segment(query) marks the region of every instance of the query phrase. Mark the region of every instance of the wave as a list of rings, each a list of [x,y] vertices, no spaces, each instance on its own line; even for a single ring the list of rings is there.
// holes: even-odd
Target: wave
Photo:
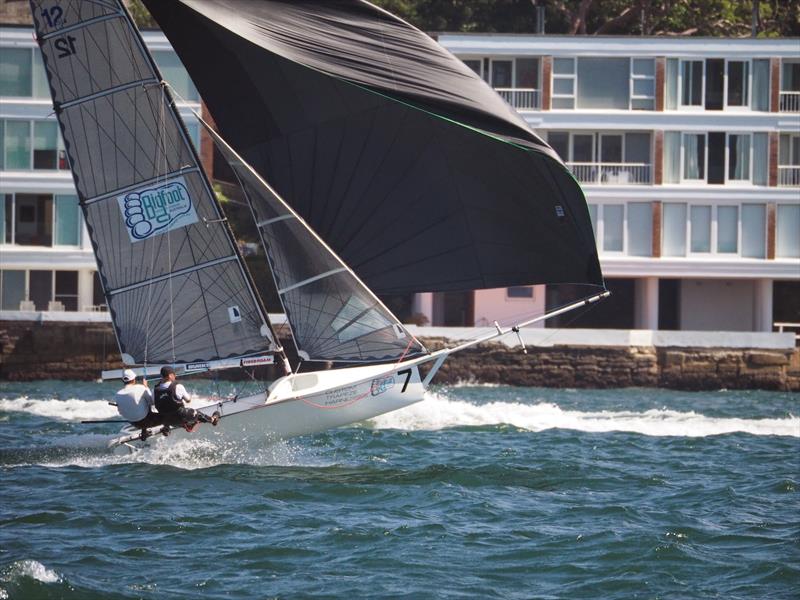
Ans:
[[[606,411],[588,412],[563,409],[552,403],[525,404],[516,402],[495,402],[480,404],[450,399],[434,393],[428,393],[423,401],[400,410],[374,418],[370,422],[375,428],[409,430],[438,430],[450,428],[506,425],[533,432],[556,428],[590,432],[628,432],[651,436],[702,437],[740,432],[756,435],[771,435],[800,437],[800,417],[754,419],[713,417],[692,411],[684,412],[666,409],[653,409],[640,412],[630,411]]]
[[[32,579],[44,583],[57,583],[61,581],[61,576],[54,571],[49,569],[39,562],[35,560],[28,559],[14,562],[7,568],[3,572],[0,580],[7,583],[14,583],[20,580],[27,579]]]
[[[0,412],[17,412],[66,421],[74,421],[100,419],[110,419],[118,416],[117,409],[104,400],[96,400],[92,401],[73,399],[62,400],[54,399],[31,399],[24,396],[16,399],[0,399]]]

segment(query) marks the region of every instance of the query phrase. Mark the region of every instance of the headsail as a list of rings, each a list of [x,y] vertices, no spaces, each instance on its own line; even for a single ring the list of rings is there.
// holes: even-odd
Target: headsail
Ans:
[[[279,0],[144,0],[191,74],[222,135],[274,188],[376,293],[439,291],[550,283],[603,284],[589,213],[580,187],[561,160],[494,91],[473,72],[424,33],[383,10],[362,0],[288,2]]]
[[[262,353],[276,347],[265,315],[210,186],[159,73],[140,36],[120,0],[61,2],[31,0],[32,12],[58,118],[123,359],[133,364],[203,361]]]
[[[409,358],[425,352],[425,347],[408,332],[382,303],[308,226],[213,129],[207,128],[223,156],[234,171],[251,210],[270,264],[279,296],[290,324],[299,355],[306,360],[326,360],[346,362],[366,362]]]

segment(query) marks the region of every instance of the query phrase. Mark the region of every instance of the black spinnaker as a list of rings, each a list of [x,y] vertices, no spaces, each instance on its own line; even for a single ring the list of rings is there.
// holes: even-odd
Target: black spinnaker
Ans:
[[[589,215],[582,190],[557,155],[478,76],[429,37],[388,12],[360,0],[249,1],[245,0],[144,0],[174,46],[210,110],[223,138],[289,203],[374,292],[382,294],[475,289],[547,283],[603,284]]]

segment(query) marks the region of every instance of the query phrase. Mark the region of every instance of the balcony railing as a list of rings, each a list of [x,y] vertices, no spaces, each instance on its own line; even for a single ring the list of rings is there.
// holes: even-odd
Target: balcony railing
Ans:
[[[778,165],[778,186],[796,187],[800,186],[800,165]]]
[[[536,110],[540,108],[540,90],[531,88],[495,88],[495,91],[509,104],[514,108],[518,110]]]
[[[779,112],[789,112],[796,113],[800,112],[800,91],[781,91],[779,99]]]
[[[622,185],[645,185],[651,183],[651,165],[644,163],[599,163],[572,162],[566,163],[580,183],[593,184]]]

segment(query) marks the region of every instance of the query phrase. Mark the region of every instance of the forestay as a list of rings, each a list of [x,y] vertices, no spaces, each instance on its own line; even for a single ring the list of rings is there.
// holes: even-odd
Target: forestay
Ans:
[[[31,0],[33,16],[66,149],[122,355],[127,364],[203,361],[261,353],[276,348],[269,325],[209,184],[160,75],[125,9],[118,0],[62,2]]]
[[[275,283],[301,357],[307,360],[326,360],[348,362],[370,362],[411,357],[426,352],[424,348],[345,264],[230,146],[212,130],[208,128],[220,151],[233,170],[249,204],[270,264]]]

